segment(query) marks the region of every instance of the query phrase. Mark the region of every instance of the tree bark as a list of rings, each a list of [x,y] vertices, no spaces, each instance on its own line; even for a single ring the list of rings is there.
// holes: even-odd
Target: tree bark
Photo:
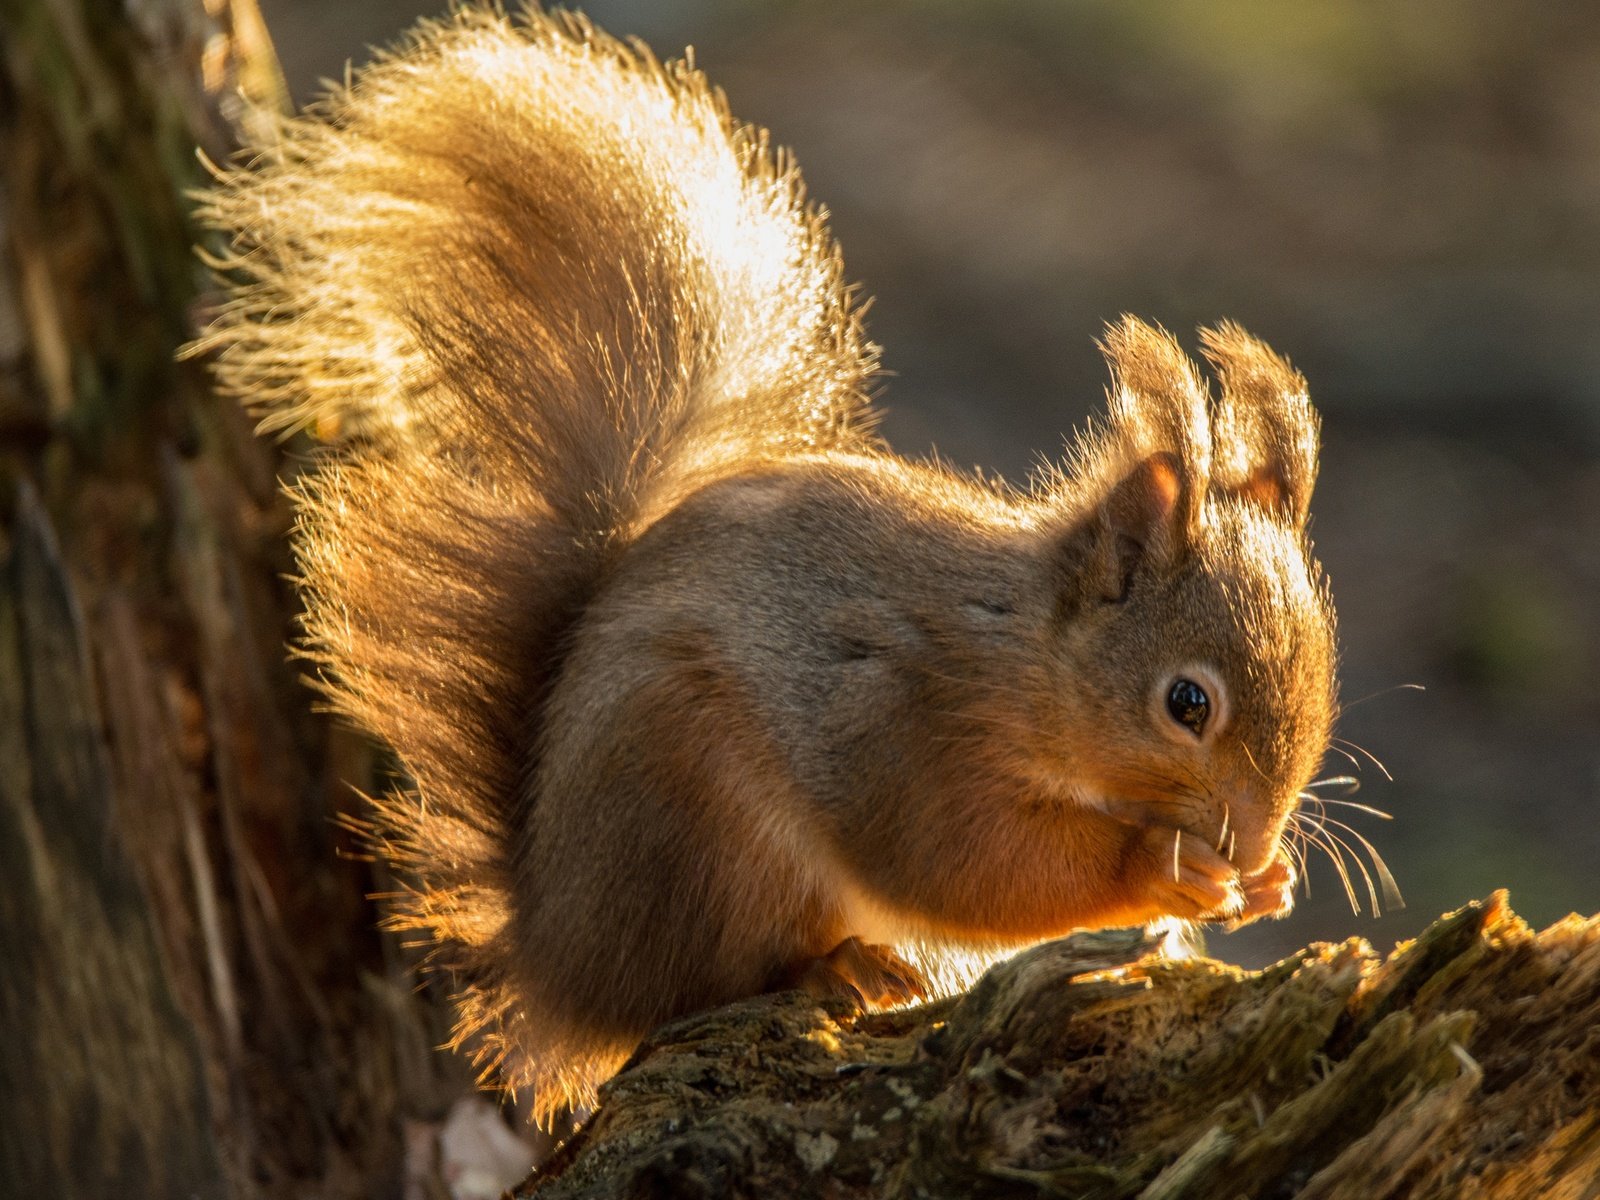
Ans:
[[[1590,1200],[1600,1195],[1600,919],[1570,919],[1534,935],[1498,895],[1443,919],[1383,960],[1361,941],[1311,947],[1258,974],[1207,960],[1137,959],[1155,946],[1130,933],[1087,935],[1045,944],[996,967],[967,995],[904,1012],[862,1016],[794,994],[755,1000],[664,1027],[605,1089],[596,1116],[519,1195],[547,1200],[610,1197],[1067,1197],[1152,1200],[1463,1198]]]
[[[175,357],[194,330],[203,284],[185,192],[205,182],[196,144],[217,160],[231,152],[232,122],[284,103],[275,59],[251,0],[0,0],[0,518],[0,919],[0,1192],[60,1196],[350,1196],[399,1193],[407,1169],[404,1121],[431,1119],[471,1084],[430,1046],[444,1040],[395,943],[375,933],[374,878],[336,822],[360,803],[344,782],[372,783],[369,751],[317,715],[286,654],[295,614],[286,534],[291,518],[277,484],[296,462],[254,435],[234,404],[214,398],[200,368]]]

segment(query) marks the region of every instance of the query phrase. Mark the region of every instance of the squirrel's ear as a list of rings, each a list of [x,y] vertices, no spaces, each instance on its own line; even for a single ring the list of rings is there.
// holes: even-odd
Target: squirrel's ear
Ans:
[[[1119,322],[1108,327],[1101,344],[1113,373],[1109,404],[1109,432],[1121,448],[1122,463],[1140,463],[1117,487],[1132,485],[1154,456],[1161,456],[1175,475],[1177,485],[1173,515],[1174,533],[1186,535],[1197,530],[1210,472],[1211,433],[1207,390],[1193,363],[1168,332],[1126,316]]]
[[[1211,439],[1207,392],[1194,365],[1168,333],[1127,316],[1107,328],[1101,345],[1112,371],[1106,424],[1077,444],[1075,469],[1077,525],[1064,544],[1065,587],[1063,596],[1067,603],[1117,602],[1125,598],[1136,573],[1144,569],[1166,569],[1181,561],[1198,532],[1208,483]]]
[[[1170,452],[1157,452],[1138,463],[1111,491],[1082,528],[1075,533],[1068,547],[1069,586],[1081,601],[1118,603],[1125,599],[1136,573],[1144,568],[1169,566],[1179,558],[1187,542],[1182,516],[1189,491],[1178,457]]]
[[[1244,497],[1296,528],[1305,524],[1317,470],[1319,423],[1308,396],[1305,380],[1288,362],[1233,323],[1200,331],[1204,353],[1215,369],[1222,393],[1213,418],[1213,487]]]

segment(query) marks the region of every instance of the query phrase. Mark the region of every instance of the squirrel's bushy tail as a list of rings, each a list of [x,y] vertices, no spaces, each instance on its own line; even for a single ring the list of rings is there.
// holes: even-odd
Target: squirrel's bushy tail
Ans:
[[[245,167],[222,172],[201,213],[232,240],[223,263],[232,298],[201,347],[218,347],[222,382],[257,408],[268,427],[307,427],[333,446],[296,487],[307,650],[337,708],[399,751],[418,791],[380,802],[376,838],[413,884],[398,915],[456,945],[470,979],[459,1032],[491,1067],[504,1057],[516,1018],[498,968],[512,866],[506,859],[537,734],[538,712],[565,632],[619,548],[691,486],[768,457],[870,442],[865,390],[875,365],[833,243],[787,160],[771,152],[763,132],[736,124],[699,72],[606,37],[576,17],[530,13],[517,21],[473,7],[421,28],[305,116],[289,119]],[[527,1082],[508,1061],[509,1083]]]

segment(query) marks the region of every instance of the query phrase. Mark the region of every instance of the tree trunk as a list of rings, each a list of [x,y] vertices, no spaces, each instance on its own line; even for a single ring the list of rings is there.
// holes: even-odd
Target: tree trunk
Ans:
[[[7,529],[0,604],[0,1191],[29,1196],[253,1196],[398,1194],[406,1166],[403,1119],[435,1116],[469,1083],[429,1047],[443,1039],[393,943],[376,935],[370,866],[354,856],[336,819],[359,803],[342,780],[364,783],[371,773],[364,744],[319,719],[284,650],[294,631],[287,510],[276,481],[294,462],[255,437],[234,404],[214,399],[198,366],[177,363],[203,282],[184,192],[204,182],[195,144],[217,159],[229,153],[240,93],[270,108],[283,102],[275,59],[251,0],[156,0],[131,7],[105,0],[0,0],[0,495]]]

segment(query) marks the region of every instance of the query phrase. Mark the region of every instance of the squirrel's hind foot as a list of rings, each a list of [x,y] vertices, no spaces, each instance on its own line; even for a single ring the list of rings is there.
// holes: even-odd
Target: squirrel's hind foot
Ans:
[[[781,977],[779,988],[797,988],[819,998],[841,997],[861,1008],[884,1007],[926,999],[931,988],[923,973],[899,956],[892,947],[866,942],[853,936],[845,939],[825,955],[799,963]]]

